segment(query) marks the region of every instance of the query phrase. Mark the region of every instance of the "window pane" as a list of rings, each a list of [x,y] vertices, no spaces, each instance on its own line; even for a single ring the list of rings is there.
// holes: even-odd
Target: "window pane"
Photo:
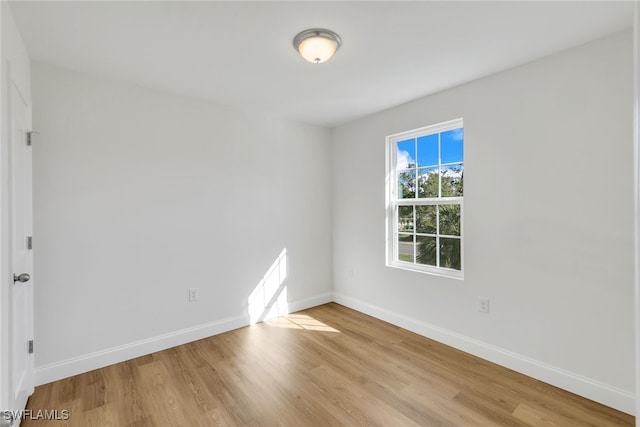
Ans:
[[[452,238],[440,238],[440,267],[450,268],[460,270],[461,258],[460,239]]]
[[[398,257],[399,261],[411,262],[412,264],[414,261],[414,244],[413,235],[409,234],[398,234]]]
[[[405,232],[414,233],[414,225],[413,206],[398,206],[398,232]]]
[[[398,193],[397,197],[400,199],[415,198],[416,172],[415,170],[406,170],[404,171],[400,171],[398,175]]]
[[[417,236],[417,263],[435,266],[436,264],[436,237]]]
[[[439,205],[439,221],[440,225],[439,234],[444,235],[460,236],[460,205],[456,204],[449,205]]]
[[[402,169],[406,169],[410,168],[415,167],[415,161],[416,157],[415,148],[415,139],[411,139],[403,141],[396,143],[397,148],[396,159],[396,170]]]
[[[441,133],[441,164],[450,163],[463,162],[463,129],[460,128]]]
[[[421,233],[434,234],[436,233],[437,217],[436,211],[437,207],[434,205],[429,206],[416,206],[416,232]]]
[[[431,166],[438,165],[438,134],[434,134],[432,135],[423,136],[418,138],[417,143],[418,148],[417,150],[418,162],[418,166]]]
[[[433,168],[422,168],[418,169],[419,178],[418,195],[419,198],[423,198],[438,197],[438,188],[439,184],[438,173],[438,168],[437,167]]]
[[[458,165],[442,166],[441,173],[442,197],[458,197],[463,196],[463,165],[459,164]]]

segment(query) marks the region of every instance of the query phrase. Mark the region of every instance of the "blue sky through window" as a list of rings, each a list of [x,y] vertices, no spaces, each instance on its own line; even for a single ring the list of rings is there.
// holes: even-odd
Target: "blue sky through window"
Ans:
[[[461,128],[452,130],[441,133],[441,163],[446,163],[463,162],[463,129]]]
[[[438,134],[433,134],[419,137],[417,141],[418,145],[418,166],[438,166]]]
[[[416,156],[415,149],[415,139],[409,139],[397,143],[397,169],[403,169],[413,167],[415,166],[415,160]]]
[[[416,151],[416,139],[408,139],[397,143],[397,169],[403,169],[415,167],[417,158],[418,167],[427,166],[438,166],[438,133],[434,134],[422,136],[417,139],[417,154]],[[463,128],[459,128],[440,133],[440,164],[451,163],[463,163],[463,147],[464,143]]]

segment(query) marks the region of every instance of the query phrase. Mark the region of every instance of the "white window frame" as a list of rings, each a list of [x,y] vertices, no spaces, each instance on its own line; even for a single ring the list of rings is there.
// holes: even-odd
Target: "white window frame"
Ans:
[[[386,137],[386,218],[386,266],[457,279],[464,279],[464,195],[459,197],[443,197],[399,199],[397,194],[398,190],[397,151],[396,146],[397,142],[460,128],[464,129],[463,118],[457,119],[391,135]],[[399,260],[397,236],[398,230],[398,221],[397,216],[398,206],[405,205],[419,206],[424,205],[446,205],[449,204],[460,204],[460,247],[461,253],[460,265],[461,269],[457,270],[443,267],[426,265]],[[439,166],[442,166],[441,159],[439,159]],[[466,160],[463,158],[463,169]],[[436,241],[439,242],[439,233]]]

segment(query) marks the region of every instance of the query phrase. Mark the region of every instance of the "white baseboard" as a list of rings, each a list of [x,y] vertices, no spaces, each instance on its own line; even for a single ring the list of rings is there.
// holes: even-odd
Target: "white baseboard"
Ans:
[[[326,293],[315,296],[301,300],[296,301],[288,303],[288,309],[289,313],[292,313],[310,308],[332,302],[334,301],[333,293],[331,292]]]
[[[40,385],[86,372],[180,345],[225,332],[245,326],[249,324],[249,315],[242,315],[228,318],[145,339],[124,345],[111,348],[54,363],[36,367],[35,372],[35,385]]]
[[[76,375],[173,347],[250,325],[250,319],[248,313],[207,323],[115,347],[49,364],[36,367],[35,372],[35,384],[40,385]],[[333,293],[325,293],[316,296],[287,303],[288,312],[295,312],[333,301]]]
[[[436,326],[410,318],[335,292],[333,300],[337,303],[442,343],[534,378],[632,415],[635,415],[635,394],[619,389],[544,363]]]

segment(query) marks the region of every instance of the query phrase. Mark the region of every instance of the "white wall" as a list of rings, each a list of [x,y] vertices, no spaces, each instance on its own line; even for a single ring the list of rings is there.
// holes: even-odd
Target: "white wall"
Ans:
[[[632,32],[625,32],[364,118],[333,130],[333,254],[336,300],[628,412],[634,412],[633,255]],[[460,281],[385,267],[385,135],[461,117],[465,120],[465,280]],[[477,311],[477,296],[491,298],[491,314],[483,314]]]
[[[13,270],[11,262],[8,215],[8,177],[9,115],[8,92],[10,81],[14,82],[28,103],[31,97],[30,78],[30,62],[7,2],[0,1],[0,55],[1,59],[0,70],[0,408],[11,408],[9,391],[12,386],[10,382],[8,355],[10,351],[10,342],[9,321],[11,313],[10,302]]]
[[[35,273],[40,278],[35,298],[36,382],[41,383],[247,324],[248,299],[284,248],[288,254],[287,298],[296,310],[328,301],[331,297],[330,133],[327,129],[277,120],[234,109],[89,76],[36,62],[33,67],[34,126],[40,133],[34,147],[34,243]],[[189,287],[199,288],[199,302],[188,302]]]

